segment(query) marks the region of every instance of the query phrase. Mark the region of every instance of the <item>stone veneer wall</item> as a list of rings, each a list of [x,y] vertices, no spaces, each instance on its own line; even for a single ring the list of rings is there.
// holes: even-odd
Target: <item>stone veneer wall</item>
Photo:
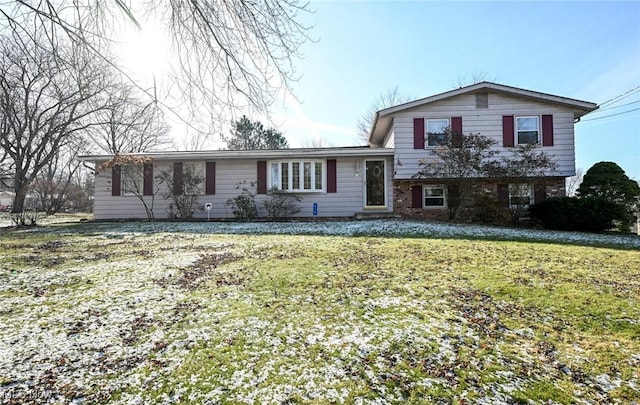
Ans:
[[[447,208],[442,209],[440,208],[413,208],[412,203],[412,185],[432,185],[442,184],[442,182],[424,180],[420,181],[412,180],[410,181],[394,181],[394,211],[404,217],[420,219],[441,220],[448,220],[449,216],[449,212]],[[566,195],[565,188],[565,177],[549,177],[551,178],[532,179],[529,183],[534,183],[534,189],[538,190],[540,187],[544,187],[547,198],[552,197],[561,197]],[[498,184],[505,184],[508,182],[488,181],[480,181],[476,187],[475,193],[481,193],[496,198],[497,202],[497,194]],[[470,210],[466,210],[461,213],[461,220],[470,220]],[[466,201],[467,207],[473,207],[474,201],[470,199]]]

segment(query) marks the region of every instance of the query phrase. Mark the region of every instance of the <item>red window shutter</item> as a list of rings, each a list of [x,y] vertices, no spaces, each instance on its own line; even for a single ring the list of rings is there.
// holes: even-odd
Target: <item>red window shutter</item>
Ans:
[[[542,115],[542,132],[543,146],[554,146],[553,120],[553,115]]]
[[[173,167],[173,195],[181,195],[184,193],[183,180],[183,162],[174,162]]]
[[[267,168],[266,161],[257,161],[257,194],[267,194]]]
[[[327,193],[337,193],[337,164],[336,159],[328,159],[326,163],[327,167]]]
[[[514,116],[502,116],[503,124],[503,147],[514,147]]]
[[[143,167],[143,195],[153,195],[153,163],[145,163]]]
[[[463,136],[462,125],[462,117],[452,117],[451,120],[452,143],[452,147],[458,148],[462,147]]]
[[[414,118],[413,122],[414,138],[414,149],[425,149],[425,125],[424,118]]]
[[[415,208],[423,208],[423,191],[422,186],[418,185],[414,185],[413,187],[412,185],[412,207]]]
[[[215,190],[216,180],[215,178],[216,174],[216,162],[206,162],[205,185],[205,192],[207,195],[211,195],[215,194]]]
[[[546,188],[544,184],[536,184],[534,187],[534,203],[539,203],[545,200],[547,196],[546,193]]]
[[[112,166],[112,180],[111,178],[112,186],[112,196],[120,196],[121,194],[121,167],[119,166]]]
[[[500,206],[507,207],[509,206],[509,188],[507,184],[498,184],[497,189],[497,196]]]

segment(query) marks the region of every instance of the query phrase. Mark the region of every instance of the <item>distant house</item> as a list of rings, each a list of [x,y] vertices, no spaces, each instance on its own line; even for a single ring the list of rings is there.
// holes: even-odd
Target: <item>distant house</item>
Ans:
[[[146,164],[117,167],[99,171],[96,178],[94,214],[97,219],[146,218],[145,210],[134,190],[149,202],[155,193],[155,218],[167,217],[169,202],[153,180],[158,173],[170,170],[176,183],[181,184],[181,176],[188,170],[200,174],[204,181],[196,192],[200,205],[212,204],[211,218],[228,218],[234,216],[224,202],[240,193],[242,187],[247,187],[257,195],[258,206],[271,190],[289,191],[301,197],[299,217],[350,217],[360,213],[387,214],[396,213],[412,217],[445,218],[447,210],[447,188],[439,179],[416,180],[411,177],[420,170],[419,163],[429,149],[439,145],[433,136],[447,127],[464,134],[478,133],[495,139],[505,152],[518,143],[535,143],[558,163],[557,171],[542,178],[531,178],[527,187],[510,187],[509,183],[478,179],[482,186],[506,204],[511,201],[536,200],[565,194],[564,178],[575,175],[574,123],[584,115],[598,108],[596,104],[488,82],[484,82],[377,111],[367,147],[312,148],[275,150],[172,152],[145,153],[136,156],[147,158]],[[114,157],[107,155],[81,157],[99,166]],[[196,212],[196,218],[207,218],[207,212]]]
[[[0,211],[3,211],[12,206],[14,201],[15,195],[13,192],[6,190],[4,191],[0,191]]]

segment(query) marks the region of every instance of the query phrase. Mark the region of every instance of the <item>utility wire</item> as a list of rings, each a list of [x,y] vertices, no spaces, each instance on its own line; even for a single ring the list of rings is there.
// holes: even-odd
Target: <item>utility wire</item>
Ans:
[[[604,106],[627,97],[633,93],[639,90],[640,90],[640,85],[620,95],[606,101],[600,104],[600,106]]]
[[[579,122],[584,122],[602,119],[605,118],[616,116],[632,112],[640,110],[640,107],[630,110],[624,111],[619,113],[611,114],[603,116],[593,118],[582,120]]]
[[[621,105],[608,107],[596,110],[596,112],[606,111],[607,110],[614,109],[630,105],[638,103],[640,103],[640,100],[637,100],[632,102],[626,103]]]

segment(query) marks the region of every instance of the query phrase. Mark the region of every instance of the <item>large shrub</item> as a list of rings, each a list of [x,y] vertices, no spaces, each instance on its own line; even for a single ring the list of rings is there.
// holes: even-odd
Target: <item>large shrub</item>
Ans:
[[[612,202],[603,197],[588,197],[584,198],[568,197],[557,197],[548,199],[534,205],[530,209],[530,214],[532,219],[540,222],[544,228],[558,230],[597,232],[601,232],[614,227],[614,222],[624,219],[626,214],[624,206]]]

